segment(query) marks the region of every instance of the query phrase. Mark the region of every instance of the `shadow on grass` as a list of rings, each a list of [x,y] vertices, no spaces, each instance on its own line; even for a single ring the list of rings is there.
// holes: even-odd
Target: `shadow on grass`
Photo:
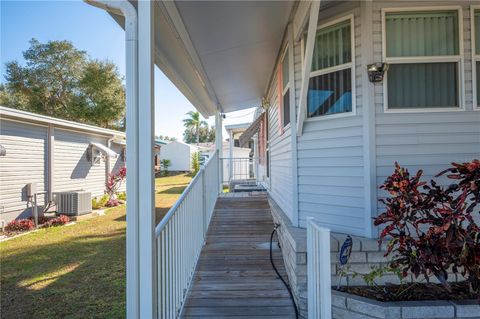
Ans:
[[[2,256],[1,290],[2,318],[125,318],[125,227],[110,234],[72,236],[65,241],[46,244],[40,244],[6,256]],[[47,233],[42,236],[54,236],[56,233]]]

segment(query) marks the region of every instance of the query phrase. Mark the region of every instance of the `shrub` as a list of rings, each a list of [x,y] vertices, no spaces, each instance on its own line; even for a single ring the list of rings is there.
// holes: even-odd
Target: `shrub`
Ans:
[[[43,225],[45,226],[43,227],[54,227],[64,225],[70,222],[70,218],[68,216],[64,215],[58,215],[60,216],[51,219]]]
[[[126,176],[126,167],[122,167],[116,174],[112,173],[109,174],[108,180],[106,184],[106,192],[108,196],[109,200],[110,200],[114,199],[116,194],[122,183],[125,180]]]
[[[126,201],[127,197],[126,192],[122,192],[117,194],[117,199],[124,201]]]
[[[21,232],[31,230],[35,228],[35,226],[34,222],[30,219],[20,219],[18,220],[14,220],[8,223],[4,230],[7,232]]]
[[[453,182],[447,187],[441,187],[433,180],[428,183],[420,181],[422,174],[421,169],[412,178],[408,170],[395,163],[395,171],[380,188],[386,190],[392,197],[380,201],[386,205],[385,211],[374,219],[375,225],[385,225],[380,235],[380,241],[390,238],[385,256],[391,255],[390,268],[399,269],[404,278],[411,272],[415,277],[422,275],[428,281],[432,274],[449,290],[447,271],[451,269],[454,273],[461,273],[469,283],[473,291],[480,292],[480,228],[475,222],[472,215],[474,209],[480,202],[480,161],[475,160],[471,162],[460,164],[452,163],[452,167],[440,173],[436,177],[444,175]]]
[[[109,198],[110,197],[106,194],[98,198],[93,198],[92,201],[92,208],[95,209],[99,209],[106,206],[107,201],[108,203]]]
[[[160,163],[161,168],[163,171],[164,176],[168,176],[169,174],[168,168],[171,166],[171,161],[168,159],[162,159]]]
[[[116,199],[109,199],[106,204],[105,206],[108,207],[114,207],[119,205],[119,201]]]
[[[48,222],[49,218],[45,216],[41,215],[43,216],[38,216],[38,224],[43,224],[47,222]],[[27,219],[29,219],[33,221],[34,223],[34,217],[32,216]]]
[[[198,172],[200,169],[200,153],[198,152],[193,152],[191,156],[191,162],[193,174],[195,176]]]

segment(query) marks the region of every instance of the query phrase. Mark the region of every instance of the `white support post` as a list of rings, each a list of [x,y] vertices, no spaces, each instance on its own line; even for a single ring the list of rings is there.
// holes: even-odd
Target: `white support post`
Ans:
[[[230,130],[229,133],[229,183],[232,179],[233,177],[233,155],[234,139],[234,135],[232,130]]]
[[[221,113],[217,113],[215,118],[215,122],[216,134],[215,132],[216,141],[215,139],[216,145],[217,157],[218,163],[219,189],[219,193],[223,193],[223,164],[222,160],[223,154],[223,131],[222,120],[223,118]]]
[[[365,216],[365,237],[371,238],[375,236],[374,227],[372,222],[372,218],[377,210],[376,185],[376,156],[375,143],[376,145],[375,126],[376,118],[374,100],[374,85],[370,83],[367,70],[367,65],[374,62],[372,32],[372,22],[373,8],[372,0],[361,1],[360,7],[361,9],[361,41],[362,45],[361,66],[362,83],[366,83],[362,87],[362,105],[363,139],[364,184]]]
[[[53,171],[54,173],[55,145],[55,132],[53,124],[49,124],[48,129],[48,160],[47,164],[48,178],[48,191],[47,193],[48,201],[51,202],[53,201],[54,183],[54,176]]]
[[[310,216],[307,220],[307,263],[308,317],[310,319],[332,319],[331,296],[331,275],[330,252],[330,230],[326,228],[318,226],[315,222]]]
[[[297,135],[301,137],[303,130],[303,124],[306,117],[307,99],[308,88],[312,61],[315,41],[316,29],[317,31],[318,18],[320,7],[320,0],[316,1],[313,1],[310,8],[310,15],[308,27],[307,39],[306,43],[304,64],[302,66],[302,77],[300,94],[298,115],[297,130]]]
[[[138,226],[139,244],[139,310],[139,318],[157,318],[156,293],[156,286],[157,282],[156,270],[155,228],[154,181],[153,145],[154,133],[154,13],[154,1],[138,1],[138,88],[139,92],[138,121],[138,155],[138,185],[139,195],[138,210],[139,222]]]
[[[291,133],[291,157],[292,163],[291,167],[292,171],[292,191],[293,215],[291,220],[293,226],[298,227],[299,223],[298,186],[298,163],[297,140],[297,131],[293,125],[297,123],[296,114],[296,108],[294,107],[290,107],[290,120],[292,124]],[[287,30],[288,35],[289,55],[289,72],[290,76],[289,78],[293,79],[295,74],[294,65],[294,38],[293,25],[290,23]],[[296,90],[292,88],[290,96],[290,105],[295,106],[296,96],[295,97]]]

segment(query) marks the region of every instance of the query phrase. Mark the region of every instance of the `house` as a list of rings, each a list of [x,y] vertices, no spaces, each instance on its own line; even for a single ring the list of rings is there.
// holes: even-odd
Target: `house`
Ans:
[[[192,170],[192,155],[198,151],[198,147],[178,141],[172,141],[165,145],[161,147],[161,153],[160,160],[167,159],[171,161],[171,166],[167,169],[170,171],[179,171],[188,172]]]
[[[54,193],[80,189],[91,192],[93,197],[104,194],[108,173],[116,172],[125,165],[125,133],[117,131],[41,115],[0,106],[0,143],[6,154],[0,157],[0,220],[6,222],[18,218],[26,218],[32,215],[32,198],[27,197],[27,184],[35,183],[38,195],[37,202],[41,207],[54,200]]]
[[[241,148],[239,139],[240,137],[251,124],[252,123],[241,123],[237,124],[225,125],[228,136],[228,142],[223,142],[223,181],[229,184],[233,181],[252,180],[255,176],[255,167],[254,158],[255,154],[254,139],[249,139]]]
[[[154,138],[154,158],[155,170],[160,169],[160,165],[161,165],[160,161],[161,159],[160,157],[161,147],[167,144],[168,144],[168,142],[161,139]]]
[[[338,277],[336,264],[322,273],[316,265],[311,266],[307,283],[307,264],[319,260],[307,255],[307,227],[312,221],[331,231],[332,252],[336,252],[347,234],[355,236],[353,247],[359,268],[369,268],[367,256],[383,255],[376,245],[377,230],[371,221],[382,209],[377,200],[384,195],[377,187],[392,170],[394,160],[413,170],[424,168],[427,179],[454,161],[467,161],[480,156],[480,74],[478,68],[480,53],[480,3],[476,1],[435,1],[423,2],[374,0],[362,1],[280,1],[217,2],[197,1],[119,2],[115,4],[93,0],[89,2],[108,11],[126,29],[127,51],[127,90],[134,98],[126,105],[131,112],[127,129],[127,141],[136,145],[129,154],[136,168],[130,171],[129,187],[139,194],[127,211],[127,263],[127,317],[174,318],[180,314],[186,302],[184,292],[190,285],[212,215],[228,214],[223,209],[213,211],[219,190],[215,186],[221,176],[218,158],[222,158],[221,130],[222,114],[250,107],[258,107],[256,119],[239,140],[258,139],[258,181],[267,189],[273,218],[278,225],[279,241],[295,300],[302,317],[318,318],[310,307],[321,300],[323,307],[331,307],[330,298],[317,299],[307,287],[316,275]],[[155,225],[153,217],[153,188],[148,158],[154,114],[152,72],[154,64],[158,66],[204,116],[216,116],[217,138],[215,159],[199,174],[181,200],[160,224]],[[182,237],[170,228],[183,216],[197,216],[197,245],[182,253],[182,268],[188,275],[181,277],[178,290],[167,285],[174,273],[163,265],[177,262],[179,251],[172,255],[167,248],[170,236]],[[194,215],[191,203],[199,197],[204,198],[203,216]],[[246,213],[244,222],[253,228],[257,226],[252,216]],[[262,285],[258,280],[250,292],[252,297]],[[247,204],[252,199],[238,198],[238,206]],[[317,240],[314,247],[323,247],[329,241]],[[213,316],[217,310],[212,305],[207,312]],[[190,304],[187,311],[194,312],[196,308]],[[343,317],[334,308],[334,317]],[[179,297],[171,301],[169,293]]]

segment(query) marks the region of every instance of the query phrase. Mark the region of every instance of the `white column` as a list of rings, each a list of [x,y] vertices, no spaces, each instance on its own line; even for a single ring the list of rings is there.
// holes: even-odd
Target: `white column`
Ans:
[[[229,182],[232,180],[233,176],[233,150],[234,142],[233,138],[234,138],[233,132],[231,129],[229,132]]]
[[[49,202],[53,201],[54,183],[54,164],[55,154],[54,156],[55,150],[55,144],[54,146],[55,140],[55,133],[53,124],[49,124],[48,129],[48,160],[47,164],[48,178],[48,188],[47,197]]]
[[[155,226],[154,183],[153,143],[154,135],[154,38],[154,1],[138,1],[138,88],[139,92],[138,121],[138,187],[139,193],[138,210],[139,222],[138,226],[139,252],[139,318],[157,318],[156,295],[156,286],[157,282],[156,273]]]
[[[223,192],[223,159],[222,161],[223,155],[223,136],[222,138],[223,133],[222,120],[223,118],[221,113],[217,113],[216,115],[215,122],[215,126],[216,130],[215,135],[216,139],[215,141],[216,145],[217,157],[219,161],[218,163],[219,177],[219,193]]]

